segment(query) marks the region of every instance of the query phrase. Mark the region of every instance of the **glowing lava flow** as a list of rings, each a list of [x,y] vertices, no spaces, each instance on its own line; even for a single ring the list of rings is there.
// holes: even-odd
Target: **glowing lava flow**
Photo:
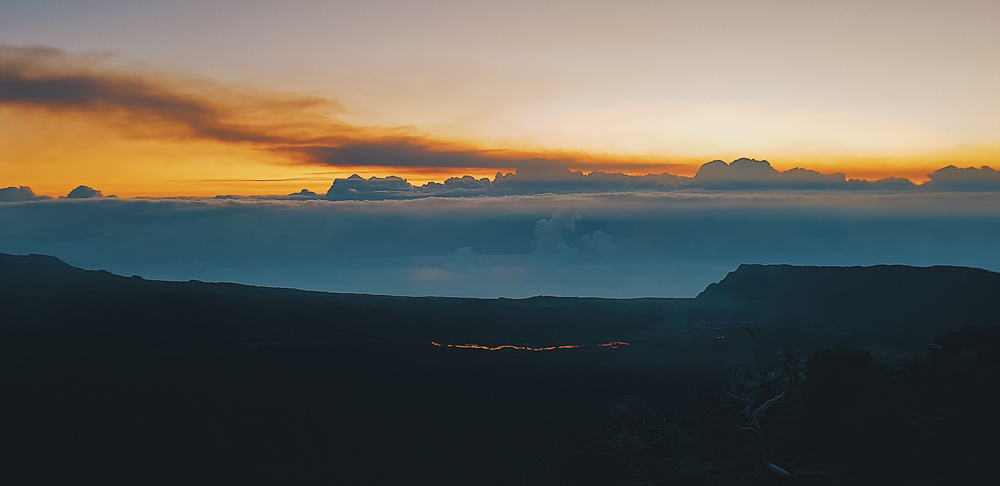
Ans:
[[[544,347],[535,348],[523,346],[507,345],[502,345],[493,347],[474,344],[467,344],[463,345],[455,344],[443,344],[431,341],[431,344],[439,347],[446,347],[466,349],[481,349],[491,351],[495,351],[503,349],[511,349],[533,351],[547,351],[559,349],[572,349],[585,347],[585,345],[567,345]],[[605,347],[613,349],[623,346],[629,346],[628,342],[615,341],[597,345],[599,347]]]
[[[607,347],[613,349],[623,346],[627,346],[630,344],[627,342],[615,341],[611,341],[613,342],[597,345],[600,347]]]

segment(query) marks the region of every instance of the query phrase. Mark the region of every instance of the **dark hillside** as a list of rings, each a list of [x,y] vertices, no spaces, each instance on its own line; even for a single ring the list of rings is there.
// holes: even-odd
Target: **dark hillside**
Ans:
[[[0,301],[7,318],[0,332],[10,340],[47,340],[69,337],[145,346],[177,345],[212,346],[236,344],[338,340],[408,342],[502,340],[524,345],[542,345],[553,340],[566,341],[613,340],[657,322],[669,300],[653,299],[642,301],[539,297],[522,300],[493,300],[427,297],[421,298],[325,293],[221,283],[149,281],[136,276],[127,278],[100,271],[80,270],[52,257],[38,255],[16,256],[0,254]]]
[[[53,257],[0,255],[0,481],[11,484],[91,480],[111,483],[530,484],[600,484],[612,484],[623,477],[575,452],[603,427],[609,406],[627,395],[657,410],[676,410],[705,390],[716,392],[734,376],[780,349],[810,351],[847,338],[857,344],[920,350],[935,337],[971,324],[998,322],[998,274],[965,268],[743,266],[695,299],[607,299],[540,297],[525,299],[416,298],[315,292],[202,282],[162,282],[74,268]],[[581,348],[547,351],[456,349],[430,343],[530,346],[585,345]],[[626,340],[630,345],[612,349],[597,344]]]
[[[883,344],[909,337],[901,341],[909,345],[927,344],[935,336],[952,329],[943,328],[947,323],[960,322],[969,325],[995,325],[1000,314],[1000,274],[980,269],[948,266],[914,267],[895,265],[881,265],[866,267],[818,267],[779,265],[745,265],[728,274],[720,283],[709,285],[696,299],[701,305],[718,309],[761,311],[767,308],[781,313],[785,322],[817,322],[817,326],[832,324]]]

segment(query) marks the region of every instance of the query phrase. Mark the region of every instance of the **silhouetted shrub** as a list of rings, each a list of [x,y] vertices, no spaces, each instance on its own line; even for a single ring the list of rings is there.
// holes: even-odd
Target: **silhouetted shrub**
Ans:
[[[763,367],[744,378],[735,380],[725,393],[722,386],[707,386],[692,397],[690,407],[663,418],[629,397],[609,406],[604,434],[586,458],[576,463],[580,471],[591,471],[574,477],[572,484],[764,485],[785,483],[779,476],[763,472],[767,460],[790,471],[794,484],[813,485],[952,484],[990,484],[995,481],[991,465],[1000,454],[1000,415],[994,412],[1000,400],[1000,327],[982,328],[969,327],[937,338],[928,350],[902,356],[873,355],[870,351],[842,343],[814,352],[802,365]],[[785,391],[785,395],[760,418],[758,429],[748,425],[748,412]]]

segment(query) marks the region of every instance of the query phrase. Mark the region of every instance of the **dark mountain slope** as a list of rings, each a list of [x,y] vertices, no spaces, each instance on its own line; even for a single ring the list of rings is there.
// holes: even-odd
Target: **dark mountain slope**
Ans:
[[[315,292],[220,283],[152,281],[75,268],[55,258],[41,255],[17,256],[0,254],[0,303],[4,318],[0,331],[8,349],[31,350],[31,341],[71,339],[75,349],[82,339],[101,349],[128,346],[211,346],[255,343],[344,341],[429,342],[541,345],[606,342],[625,339],[634,334],[694,325],[736,329],[748,322],[821,339],[832,336],[885,346],[923,346],[934,336],[968,325],[995,325],[1000,316],[1000,274],[974,268],[883,266],[861,267],[812,267],[781,265],[743,265],[693,299],[607,299],[538,297],[527,299],[420,298]]]
[[[1000,274],[976,268],[944,266],[918,267],[895,265],[881,265],[865,267],[821,267],[778,265],[742,265],[718,283],[709,285],[696,299],[701,307],[760,312],[771,311],[781,313],[785,322],[813,323],[818,326],[833,325],[845,331],[868,331],[893,338],[911,336],[923,342],[952,328],[951,323],[967,325],[1000,325]]]
[[[0,255],[0,429],[0,482],[14,484],[77,481],[83,476],[107,483],[286,484],[468,484],[468,477],[478,477],[477,484],[518,484],[530,476],[531,458],[558,447],[579,423],[601,414],[606,403],[628,390],[683,390],[673,378],[623,371],[621,365],[607,366],[608,360],[629,359],[628,353],[590,347],[568,353],[490,352],[433,347],[429,342],[543,345],[608,342],[659,322],[658,301],[538,298],[522,300],[488,300],[350,295],[198,282],[162,282],[76,269],[52,257]]]
[[[427,297],[421,298],[314,292],[223,283],[150,281],[137,277],[126,278],[103,271],[80,270],[52,257],[38,255],[18,256],[0,254],[0,304],[6,317],[0,332],[9,339],[53,339],[63,337],[100,340],[99,346],[180,345],[188,346],[338,340],[408,342],[450,341],[465,342],[480,340],[527,345],[548,345],[620,339],[625,334],[657,324],[669,299],[622,300],[538,297],[524,300],[504,299],[495,300]]]
[[[544,459],[574,449],[574,434],[601,429],[609,405],[628,393],[653,406],[681,405],[697,387],[716,389],[744,365],[776,348],[809,350],[846,337],[866,346],[873,337],[896,346],[922,346],[935,336],[971,323],[997,322],[997,274],[970,269],[873,267],[831,268],[743,266],[695,299],[588,299],[566,298],[496,299],[418,298],[328,293],[198,282],[163,282],[77,269],[51,257],[0,255],[0,482],[12,484],[74,482],[86,477],[106,483],[423,484],[489,484],[550,484]],[[524,345],[595,344],[624,339],[632,345],[617,349],[591,347],[550,352],[464,350],[431,346],[430,342]],[[754,320],[756,343],[739,327]],[[570,484],[610,484],[595,478]]]
[[[996,304],[995,293],[1000,287],[1000,274],[976,268],[945,266],[917,267],[898,265],[880,265],[864,267],[831,267],[743,264],[718,283],[711,284],[696,298],[707,301],[740,303],[753,302],[793,308],[805,308],[827,312],[834,312],[844,308],[867,309],[875,305],[920,308],[945,308],[951,310],[962,305]]]

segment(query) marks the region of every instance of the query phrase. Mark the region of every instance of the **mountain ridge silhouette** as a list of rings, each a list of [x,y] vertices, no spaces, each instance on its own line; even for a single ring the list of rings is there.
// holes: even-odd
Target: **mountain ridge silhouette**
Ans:
[[[199,482],[365,484],[465,484],[474,476],[484,484],[529,484],[536,458],[557,457],[584,430],[602,426],[610,405],[626,394],[639,396],[652,407],[670,410],[686,404],[699,389],[714,388],[771,356],[802,355],[841,340],[916,353],[938,336],[976,322],[999,322],[1000,310],[981,295],[1000,293],[999,274],[975,269],[887,267],[831,268],[743,265],[693,299],[607,299],[550,297],[487,299],[339,294],[221,283],[156,281],[76,268],[50,255],[0,256],[0,416],[7,417],[0,444],[7,456],[0,481],[20,484],[97,477],[114,484]],[[430,343],[541,346],[584,344],[582,348],[545,351],[457,349]],[[631,343],[615,349],[595,345],[613,341]],[[866,292],[873,294],[863,307],[857,299]]]
[[[712,327],[775,326],[798,336],[833,334],[887,346],[915,347],[959,325],[992,325],[1000,315],[1000,302],[990,296],[1000,294],[1000,274],[972,267],[881,265],[862,267],[835,267],[743,264],[693,298],[614,299],[540,296],[524,299],[485,299],[442,297],[412,297],[337,293],[195,281],[159,281],[77,268],[49,255],[0,255],[0,302],[7,310],[9,324],[0,333],[35,338],[69,335],[115,336],[139,342],[228,343],[357,339],[409,342],[486,340],[494,344],[545,346],[555,341],[614,341],[636,332],[663,333],[668,329],[712,323]]]

